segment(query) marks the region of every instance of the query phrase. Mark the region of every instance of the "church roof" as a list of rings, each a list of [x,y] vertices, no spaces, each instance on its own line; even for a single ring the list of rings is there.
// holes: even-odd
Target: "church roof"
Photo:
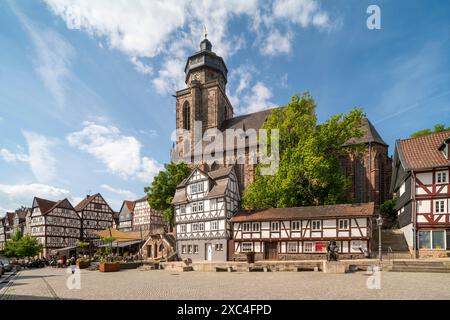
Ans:
[[[346,145],[356,144],[367,143],[377,143],[388,146],[387,145],[381,136],[373,125],[368,118],[363,118],[361,124],[361,128],[360,128],[363,133],[363,136],[358,138],[353,138],[348,141]]]
[[[257,130],[260,129],[273,109],[267,109],[261,111],[249,114],[238,116],[224,121],[220,129],[222,131],[229,129],[240,129],[244,130],[253,129]]]

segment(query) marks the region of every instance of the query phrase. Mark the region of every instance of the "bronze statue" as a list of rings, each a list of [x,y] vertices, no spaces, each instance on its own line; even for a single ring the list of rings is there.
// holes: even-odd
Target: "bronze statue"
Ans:
[[[337,247],[336,241],[330,241],[327,246],[327,261],[338,261],[338,245]]]

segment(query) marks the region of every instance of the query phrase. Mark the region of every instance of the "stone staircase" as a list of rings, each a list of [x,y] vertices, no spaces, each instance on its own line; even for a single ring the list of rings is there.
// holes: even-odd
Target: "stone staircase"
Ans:
[[[439,273],[450,273],[450,260],[444,261],[437,261],[415,260],[405,261],[393,261],[393,264],[391,266],[387,267],[387,271],[394,272],[416,272]]]
[[[394,259],[411,259],[412,255],[409,249],[406,241],[404,237],[403,232],[399,229],[382,229],[381,234],[382,252],[382,256],[383,260]],[[374,257],[378,257],[378,230],[376,227],[373,231],[372,244],[372,252]]]

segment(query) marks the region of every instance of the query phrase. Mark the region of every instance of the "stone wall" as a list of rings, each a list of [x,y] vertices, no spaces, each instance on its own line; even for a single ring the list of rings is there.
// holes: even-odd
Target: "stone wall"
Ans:
[[[445,258],[449,256],[450,252],[450,250],[446,251],[447,250],[427,250],[422,249],[418,250],[418,257],[422,259],[433,258]]]

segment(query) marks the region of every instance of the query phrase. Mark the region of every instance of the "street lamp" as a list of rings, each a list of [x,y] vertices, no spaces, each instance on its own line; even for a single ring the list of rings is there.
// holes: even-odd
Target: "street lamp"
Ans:
[[[376,221],[378,228],[379,233],[378,237],[379,247],[378,245],[379,253],[379,259],[381,262],[382,258],[382,254],[381,237],[381,228],[383,223],[383,219],[381,215],[379,215],[377,219],[376,217]]]

